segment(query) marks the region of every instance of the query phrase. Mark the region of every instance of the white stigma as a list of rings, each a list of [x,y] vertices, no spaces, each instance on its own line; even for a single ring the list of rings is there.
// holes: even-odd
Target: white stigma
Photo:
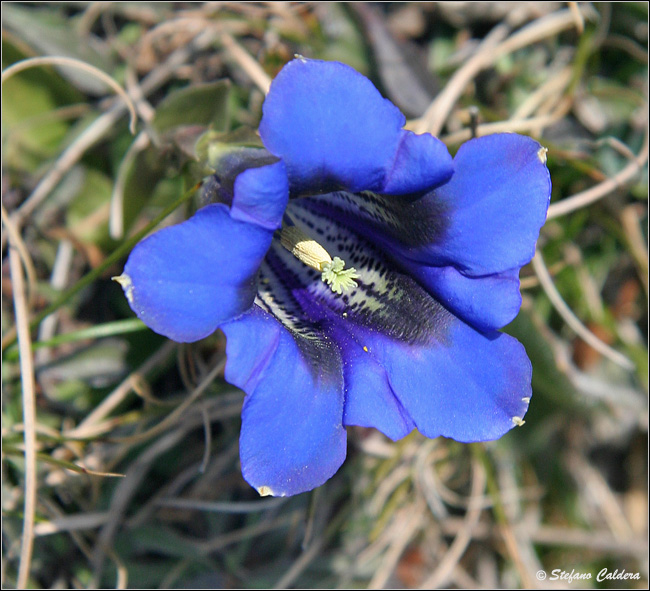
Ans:
[[[345,269],[345,262],[337,256],[332,261],[323,265],[321,278],[323,282],[327,283],[334,292],[341,295],[343,291],[350,289],[357,286],[356,280],[359,276],[355,268]]]

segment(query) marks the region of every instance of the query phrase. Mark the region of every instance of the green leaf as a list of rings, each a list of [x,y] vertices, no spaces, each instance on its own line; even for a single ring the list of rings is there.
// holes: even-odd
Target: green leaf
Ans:
[[[166,205],[177,198],[182,190],[182,179],[179,175],[174,179],[169,178],[171,172],[176,168],[171,160],[172,152],[168,151],[164,152],[154,146],[149,146],[137,154],[129,166],[126,176],[123,199],[124,203],[124,229],[128,232],[137,217],[145,206],[150,205],[153,199],[160,196],[162,204]]]
[[[208,126],[224,131],[228,126],[228,104],[230,88],[230,81],[225,80],[212,83],[192,86],[174,91],[163,100],[158,107],[152,124],[156,130],[162,133],[179,126],[198,125]]]

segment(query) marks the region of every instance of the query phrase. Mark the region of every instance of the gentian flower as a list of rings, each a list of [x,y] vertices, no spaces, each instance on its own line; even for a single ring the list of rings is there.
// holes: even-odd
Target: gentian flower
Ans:
[[[486,136],[466,142],[452,159],[443,143],[429,134],[417,135],[403,129],[405,118],[363,75],[340,63],[295,59],[278,74],[265,101],[259,132],[265,149],[215,150],[213,178],[208,192],[219,200],[198,210],[189,220],[151,235],[135,247],[119,280],[134,311],[153,330],[179,342],[194,342],[221,328],[227,339],[225,380],[245,390],[240,445],[243,477],[262,495],[293,495],[320,486],[338,470],[346,455],[346,425],[372,426],[396,441],[416,428],[427,437],[445,436],[463,442],[494,440],[522,422],[531,397],[531,365],[520,342],[498,330],[515,318],[521,303],[518,275],[520,268],[531,260],[551,195],[544,148],[528,137],[512,134]]]

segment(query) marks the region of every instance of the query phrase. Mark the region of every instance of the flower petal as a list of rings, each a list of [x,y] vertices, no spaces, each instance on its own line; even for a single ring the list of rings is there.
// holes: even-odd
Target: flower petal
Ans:
[[[247,314],[222,326],[227,338],[227,356],[226,379],[244,389],[247,395],[244,403],[240,441],[240,456],[244,478],[262,495],[289,496],[310,490],[322,484],[338,470],[346,456],[346,433],[342,425],[343,405],[343,387],[340,358],[336,347],[324,339],[317,341],[293,334],[268,313],[255,305]]]
[[[377,189],[380,193],[395,195],[415,193],[429,190],[449,180],[453,173],[453,166],[451,157],[446,147],[440,140],[429,134],[417,135],[410,131],[402,130],[401,137],[393,164],[381,188]],[[365,190],[376,190],[369,187]]]
[[[527,409],[531,394],[531,366],[522,345],[506,334],[494,332],[486,335],[477,331],[450,315],[446,322],[447,330],[442,338],[433,339],[425,345],[400,342],[380,333],[349,324],[345,328],[353,333],[356,341],[363,345],[368,355],[385,368],[391,389],[420,432],[429,437],[446,436],[462,442],[483,441],[497,439],[521,421]]]
[[[357,193],[338,192],[311,198],[309,203],[323,215],[327,215],[351,226],[369,240],[387,250],[392,256],[428,266],[444,267],[452,265],[467,276],[484,276],[519,268],[531,260],[540,229],[545,220],[551,192],[550,176],[545,163],[545,150],[531,138],[514,134],[500,134],[478,138],[462,145],[454,160],[455,172],[450,181],[417,199],[407,196],[392,198],[367,192]]]
[[[408,256],[429,265],[444,266],[452,265],[466,275],[477,276],[499,273],[525,265],[532,259],[540,229],[545,221],[551,193],[551,185],[544,148],[531,138],[514,134],[498,134],[474,139],[462,145],[454,159],[455,173],[449,182],[434,191],[435,200],[446,213],[447,219],[444,235],[431,246]]]
[[[289,189],[284,162],[278,162],[257,168],[251,168],[237,175],[234,186],[234,196],[231,209],[231,217],[236,220],[252,223],[270,230],[275,230],[280,228],[282,224],[282,218],[288,201]]]
[[[155,331],[179,342],[191,342],[209,335],[223,322],[246,311],[253,303],[256,291],[255,274],[271,240],[272,233],[258,226],[233,220],[226,205],[216,204],[201,209],[192,218],[178,225],[160,230],[137,245],[128,259],[121,282],[132,309],[142,321]]]
[[[376,428],[390,438],[396,440],[406,436],[415,428],[415,424],[394,393],[385,370],[368,352],[366,348],[354,339],[348,331],[338,327],[332,333],[341,350],[344,361],[344,378],[346,397],[343,424]]]
[[[160,230],[138,244],[131,253],[120,281],[132,308],[140,319],[155,331],[179,342],[191,342],[209,335],[222,323],[248,310],[253,303],[257,289],[256,274],[271,242],[274,229],[279,227],[288,198],[288,187],[284,166],[282,162],[246,171],[236,179],[232,210],[220,203],[204,207],[188,220],[178,225]]]
[[[267,149],[286,162],[292,191],[322,192],[344,188],[353,191],[370,190],[398,194],[429,189],[448,179],[452,175],[451,159],[444,145],[430,135],[420,136],[401,130],[406,121],[401,112],[389,101],[384,99],[368,79],[344,64],[299,58],[288,63],[274,80],[263,106],[263,116],[260,126],[260,134]]]
[[[403,261],[403,266],[444,306],[469,324],[484,332],[500,329],[508,324],[516,317],[522,302],[519,279],[519,268],[481,277],[467,277],[453,267],[430,267]]]

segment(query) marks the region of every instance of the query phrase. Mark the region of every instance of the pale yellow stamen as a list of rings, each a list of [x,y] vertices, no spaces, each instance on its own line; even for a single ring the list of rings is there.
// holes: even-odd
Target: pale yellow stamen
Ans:
[[[281,245],[290,252],[303,263],[322,273],[324,264],[332,263],[332,259],[327,251],[317,242],[309,237],[296,226],[282,227],[281,236]]]
[[[336,293],[340,295],[344,291],[357,286],[356,279],[360,276],[354,268],[345,269],[345,261],[338,257],[332,258],[322,246],[295,226],[282,227],[281,236],[281,245],[302,262],[321,273],[321,279]]]
[[[519,427],[523,426],[525,423],[525,422],[521,417],[515,416],[511,419],[514,424]]]

